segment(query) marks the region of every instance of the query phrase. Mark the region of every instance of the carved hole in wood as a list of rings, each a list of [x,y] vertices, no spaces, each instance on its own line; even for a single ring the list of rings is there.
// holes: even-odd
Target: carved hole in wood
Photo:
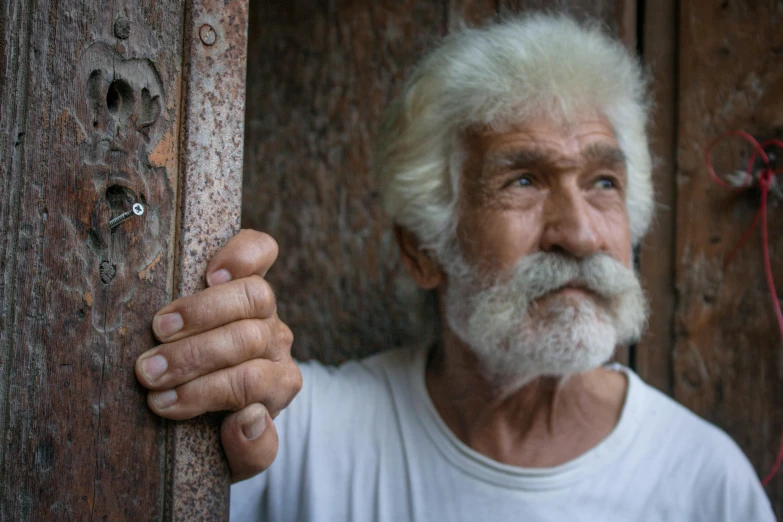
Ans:
[[[131,211],[134,204],[138,202],[136,194],[130,188],[120,185],[115,184],[110,186],[106,189],[105,196],[110,208],[110,232],[112,235],[117,231],[117,227],[111,224],[111,220]],[[146,203],[146,200],[141,203]]]
[[[131,209],[132,205],[137,202],[136,194],[130,189],[124,186],[114,184],[110,186],[106,189],[105,196],[111,210],[112,218]]]
[[[136,58],[128,59],[104,42],[95,42],[80,57],[80,73],[85,90],[75,110],[78,119],[88,139],[79,145],[88,164],[118,165],[134,159],[143,161],[161,138],[166,128],[161,122],[166,109],[166,101],[162,80],[153,61],[148,58]],[[143,139],[138,139],[137,132]]]
[[[133,112],[134,106],[134,97],[133,90],[127,82],[121,79],[116,79],[109,86],[106,97],[106,102],[109,113],[113,115],[117,120],[123,123],[127,122]]]
[[[103,74],[101,70],[93,70],[88,78],[87,87],[87,97],[88,103],[92,117],[92,124],[95,129],[99,126],[99,119],[102,108],[100,100],[101,96],[101,84],[103,80]]]
[[[137,130],[144,136],[145,140],[149,141],[149,129],[158,119],[161,113],[161,109],[160,105],[159,96],[151,96],[150,91],[146,88],[142,88],[141,93],[141,111],[140,120],[137,126]]]
[[[88,233],[88,237],[87,242],[90,249],[97,254],[100,254],[106,250],[106,244],[101,238],[101,236],[93,229],[91,227]]]

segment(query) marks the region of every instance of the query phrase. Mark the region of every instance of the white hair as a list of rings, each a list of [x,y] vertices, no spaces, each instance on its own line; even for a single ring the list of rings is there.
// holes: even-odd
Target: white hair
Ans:
[[[502,396],[541,376],[566,376],[594,369],[609,359],[618,345],[626,345],[639,339],[646,322],[648,308],[640,283],[634,272],[607,254],[597,253],[580,260],[555,252],[537,252],[524,257],[510,271],[491,281],[483,281],[459,253],[455,252],[448,264],[449,278],[445,298],[446,321],[452,332],[469,345],[477,357],[482,373]],[[592,292],[596,298],[581,298],[575,301],[552,294],[543,302],[539,300],[568,284],[575,284]]]
[[[462,152],[460,146],[460,134],[474,125],[500,126],[542,115],[566,122],[588,113],[600,113],[608,119],[626,159],[627,181],[626,201],[632,244],[638,244],[648,229],[653,210],[652,167],[646,132],[647,113],[645,76],[639,63],[621,43],[606,35],[597,24],[581,24],[568,17],[538,14],[506,20],[484,28],[465,28],[445,38],[442,43],[420,62],[397,99],[389,106],[377,139],[375,169],[385,209],[394,222],[413,232],[422,246],[440,258],[455,236]]]

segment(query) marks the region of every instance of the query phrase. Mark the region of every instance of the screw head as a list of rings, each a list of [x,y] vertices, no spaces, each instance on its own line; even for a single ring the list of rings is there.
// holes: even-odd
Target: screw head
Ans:
[[[132,210],[135,215],[140,216],[144,214],[144,207],[141,203],[136,203],[132,206]]]
[[[213,27],[209,24],[205,24],[200,27],[199,34],[201,40],[205,45],[210,46],[214,44],[216,40],[217,36],[215,31]]]

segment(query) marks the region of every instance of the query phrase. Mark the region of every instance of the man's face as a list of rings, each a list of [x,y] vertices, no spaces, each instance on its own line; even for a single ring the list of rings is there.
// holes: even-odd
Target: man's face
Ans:
[[[593,117],[565,127],[545,119],[534,120],[506,131],[479,130],[466,134],[463,145],[465,150],[457,232],[457,249],[446,262],[446,319],[452,331],[473,349],[490,378],[506,389],[541,375],[565,375],[595,368],[611,356],[616,344],[630,342],[639,336],[647,312],[640,286],[631,266],[630,234],[625,204],[626,175],[624,158],[607,120]]]
[[[576,258],[583,258],[597,252],[609,254],[628,268],[631,263],[630,234],[625,205],[626,175],[624,158],[608,121],[602,118],[585,119],[566,128],[542,118],[504,132],[476,131],[469,133],[464,140],[466,159],[464,163],[457,235],[466,261],[488,272],[507,270],[527,255],[539,251],[558,251]]]

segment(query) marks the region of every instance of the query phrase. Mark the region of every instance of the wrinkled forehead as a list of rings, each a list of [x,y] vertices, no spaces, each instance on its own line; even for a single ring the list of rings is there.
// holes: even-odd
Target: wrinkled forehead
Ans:
[[[582,117],[564,120],[543,116],[530,118],[501,126],[493,125],[475,125],[465,130],[461,137],[461,145],[466,165],[474,168],[481,166],[496,166],[501,167],[519,164],[541,163],[545,161],[556,162],[578,162],[603,163],[615,167],[625,166],[626,158],[618,143],[614,131],[607,118],[600,114],[589,114]]]

